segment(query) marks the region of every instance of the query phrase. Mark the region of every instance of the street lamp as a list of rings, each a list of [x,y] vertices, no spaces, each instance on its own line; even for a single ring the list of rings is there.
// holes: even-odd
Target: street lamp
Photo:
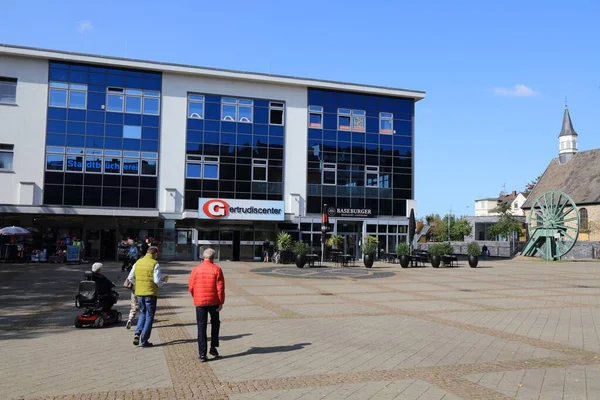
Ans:
[[[448,243],[450,244],[451,240],[451,236],[450,219],[450,215],[452,211],[450,208],[448,215]]]

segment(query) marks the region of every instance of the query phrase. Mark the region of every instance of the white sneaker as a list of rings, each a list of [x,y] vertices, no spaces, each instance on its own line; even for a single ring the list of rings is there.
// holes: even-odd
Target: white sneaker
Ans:
[[[125,327],[129,330],[131,326],[132,322],[131,320],[128,320]]]

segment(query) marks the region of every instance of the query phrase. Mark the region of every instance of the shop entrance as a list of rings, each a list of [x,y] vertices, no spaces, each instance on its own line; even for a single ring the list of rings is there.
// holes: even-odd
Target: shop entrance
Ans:
[[[359,246],[362,229],[362,221],[337,221],[337,234],[342,236],[344,239],[343,249],[344,253],[353,257],[358,260],[361,256],[360,245]]]
[[[240,259],[240,250],[241,232],[239,231],[233,231],[233,261],[239,261]]]
[[[104,229],[102,230],[87,230],[86,235],[85,258],[92,260],[116,260],[116,249],[117,245],[116,240],[116,229]]]

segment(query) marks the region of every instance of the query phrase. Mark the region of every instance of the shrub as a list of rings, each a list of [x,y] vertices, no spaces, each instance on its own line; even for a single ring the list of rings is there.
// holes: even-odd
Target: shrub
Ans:
[[[434,256],[441,256],[445,254],[445,244],[441,243],[433,243],[435,244],[431,244],[428,248],[428,251],[429,255]]]
[[[287,232],[279,232],[278,236],[277,237],[277,248],[281,251],[283,252],[291,250],[293,244],[291,235]]]
[[[293,246],[293,253],[297,255],[306,255],[311,247],[306,243],[301,241],[296,241]]]
[[[452,245],[448,243],[445,243],[441,246],[443,246],[443,255],[452,255],[454,251],[454,249]]]
[[[467,251],[468,256],[472,256],[477,257],[481,256],[481,250],[478,244],[474,242],[471,242],[468,244]]]
[[[396,254],[399,256],[405,256],[410,254],[410,248],[408,244],[404,242],[400,242],[396,247]]]
[[[362,252],[363,254],[372,256],[377,253],[378,246],[379,242],[376,237],[371,236],[367,236],[362,246]]]

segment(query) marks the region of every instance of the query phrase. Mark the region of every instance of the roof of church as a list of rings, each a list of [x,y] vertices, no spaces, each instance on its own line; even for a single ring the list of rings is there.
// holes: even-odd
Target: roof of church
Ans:
[[[578,136],[573,127],[571,120],[569,111],[567,106],[565,106],[565,111],[564,111],[562,127],[559,137],[568,136]]]
[[[592,204],[600,204],[600,149],[594,149],[575,153],[569,161],[561,165],[558,158],[552,159],[547,168],[521,208],[530,209],[537,198],[550,190],[560,190],[570,196],[577,205]]]

